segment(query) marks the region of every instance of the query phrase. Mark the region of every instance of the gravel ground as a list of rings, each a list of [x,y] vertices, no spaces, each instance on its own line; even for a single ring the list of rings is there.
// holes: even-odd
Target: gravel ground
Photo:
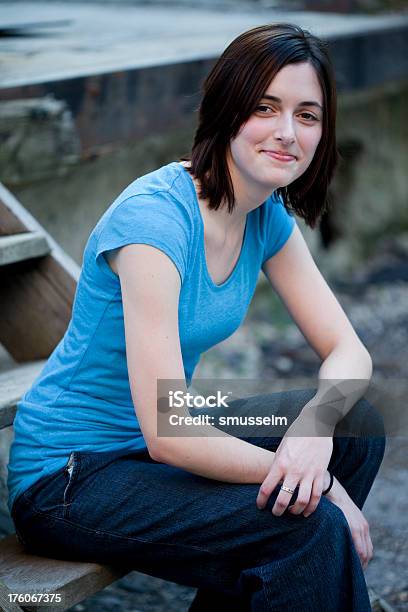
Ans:
[[[403,381],[407,381],[408,347],[407,337],[408,331],[408,236],[382,242],[377,249],[377,255],[346,278],[331,278],[329,282],[356,330],[372,354],[375,370],[373,381],[380,384],[391,377]],[[196,371],[195,378],[272,378],[282,377],[301,380],[311,376],[311,380],[316,380],[318,360],[266,284],[261,282],[244,324],[232,337],[206,354]],[[408,500],[407,431],[399,436],[389,435],[383,463],[363,511],[369,523],[374,549],[374,557],[366,571],[366,582],[398,612],[408,609]],[[196,590],[135,572],[132,572],[103,591],[72,608],[70,612],[100,612],[116,610],[138,612],[186,612]],[[274,322],[271,326],[271,312]]]

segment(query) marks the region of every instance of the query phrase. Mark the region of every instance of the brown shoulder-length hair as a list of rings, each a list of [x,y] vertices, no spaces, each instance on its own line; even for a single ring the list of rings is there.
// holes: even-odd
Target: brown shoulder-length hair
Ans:
[[[308,61],[315,69],[323,94],[323,107],[322,136],[311,163],[304,173],[288,186],[277,189],[277,193],[282,196],[285,207],[304,219],[308,226],[314,228],[320,216],[328,207],[328,187],[338,160],[336,145],[336,88],[333,68],[326,43],[298,26],[290,24],[269,24],[254,28],[240,35],[227,47],[210,72],[203,85],[203,95],[199,111],[199,122],[194,138],[191,154],[179,159],[191,162],[189,172],[199,180],[201,189],[199,196],[208,201],[210,209],[216,210],[226,202],[231,214],[235,204],[233,186],[227,163],[227,152],[231,141],[255,110],[273,78],[286,65]]]

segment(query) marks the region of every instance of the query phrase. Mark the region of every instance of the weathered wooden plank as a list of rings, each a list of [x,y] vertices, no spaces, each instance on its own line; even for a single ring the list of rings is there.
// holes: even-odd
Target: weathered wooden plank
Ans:
[[[116,567],[90,563],[52,559],[28,554],[14,533],[0,541],[0,579],[12,593],[61,593],[64,601],[54,607],[37,605],[28,607],[25,603],[24,609],[37,610],[65,610],[108,585],[131,571],[129,567]]]
[[[73,300],[76,287],[75,281],[67,274],[63,273],[58,263],[52,257],[48,256],[40,260],[29,260],[0,268],[0,285],[2,289],[2,298],[0,324],[0,341],[16,361],[21,362],[47,358],[54,349],[66,331],[71,317]]]
[[[8,36],[12,37],[23,33],[27,35],[31,33],[32,30],[67,26],[73,23],[71,19],[47,20],[43,20],[36,22],[28,22],[23,20],[15,19],[11,22],[4,22],[0,19],[0,36],[4,37]]]
[[[19,234],[14,234],[7,236],[0,236],[0,265],[5,265],[16,262],[47,255],[50,251],[47,241],[43,233],[37,232],[27,232]]]
[[[0,580],[0,610],[6,612],[22,612],[22,608],[21,608],[15,603],[13,601],[11,597],[11,593],[4,584]]]
[[[0,184],[0,218],[2,222],[0,233],[6,234],[27,231],[43,234],[51,250],[48,256],[19,262],[0,267],[1,305],[0,328],[0,342],[16,361],[32,361],[48,357],[62,337],[70,321],[76,285],[81,269],[59,246],[36,220],[12,195],[4,186]]]
[[[0,199],[0,236],[7,235],[16,234],[27,231],[27,229],[24,223],[12,213],[12,211],[4,205]]]
[[[58,244],[39,222],[22,205],[2,183],[0,183],[0,219],[2,219],[1,230],[1,234],[6,234],[17,233],[14,231],[8,231],[9,229],[3,221],[3,216],[7,218],[7,223],[14,224],[18,227],[18,231],[30,231],[34,232],[39,231],[45,235],[52,252],[52,256],[60,265],[63,271],[70,275],[77,282],[80,274],[80,268],[76,263]]]
[[[9,370],[0,373],[0,429],[8,426],[12,424],[15,416],[17,403],[25,392],[31,385],[42,369],[46,361],[37,361],[37,362],[21,365]]]

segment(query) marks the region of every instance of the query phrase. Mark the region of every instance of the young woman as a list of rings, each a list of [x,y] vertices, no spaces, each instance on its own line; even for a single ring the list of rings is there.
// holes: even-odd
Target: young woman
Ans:
[[[116,199],[97,224],[87,244],[69,328],[36,381],[19,404],[9,467],[10,507],[19,538],[33,552],[53,557],[119,564],[178,583],[199,588],[191,610],[208,610],[211,605],[258,611],[371,610],[363,572],[373,553],[368,524],[361,511],[385,453],[383,425],[379,413],[362,397],[372,371],[371,359],[317,268],[294,220],[294,212],[313,228],[326,205],[327,190],[336,162],[335,129],[336,103],[334,76],[324,43],[296,26],[280,24],[257,27],[237,37],[224,52],[205,82],[199,122],[190,158],[169,164],[136,180]],[[202,425],[198,436],[157,436],[157,380],[182,380],[186,392],[201,353],[232,334],[246,314],[261,268],[322,362],[317,389],[256,396],[245,403],[248,413],[259,408],[291,417],[289,426],[280,436],[248,438],[229,435],[209,424]],[[339,420],[332,421],[339,392],[342,399],[340,418],[353,413],[363,432],[356,437],[335,436]],[[303,435],[302,426],[319,412],[329,425],[324,435]],[[356,390],[326,389],[325,381],[353,379],[362,383]],[[375,436],[364,435],[365,423],[374,423]]]

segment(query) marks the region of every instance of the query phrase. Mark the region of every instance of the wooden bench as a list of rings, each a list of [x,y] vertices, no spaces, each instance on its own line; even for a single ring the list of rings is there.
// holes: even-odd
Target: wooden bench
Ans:
[[[10,354],[15,365],[0,373],[0,429],[12,426],[16,412],[16,406],[23,393],[28,389],[42,368],[46,360],[63,335],[69,322],[79,273],[79,268],[11,194],[0,183],[0,280],[1,292],[0,315],[0,342]],[[128,569],[89,563],[55,560],[26,553],[15,533],[0,540],[0,609],[9,612],[25,610],[65,610],[102,589],[127,573]],[[61,594],[61,602],[49,603],[34,603],[27,597],[36,594],[57,594]]]

